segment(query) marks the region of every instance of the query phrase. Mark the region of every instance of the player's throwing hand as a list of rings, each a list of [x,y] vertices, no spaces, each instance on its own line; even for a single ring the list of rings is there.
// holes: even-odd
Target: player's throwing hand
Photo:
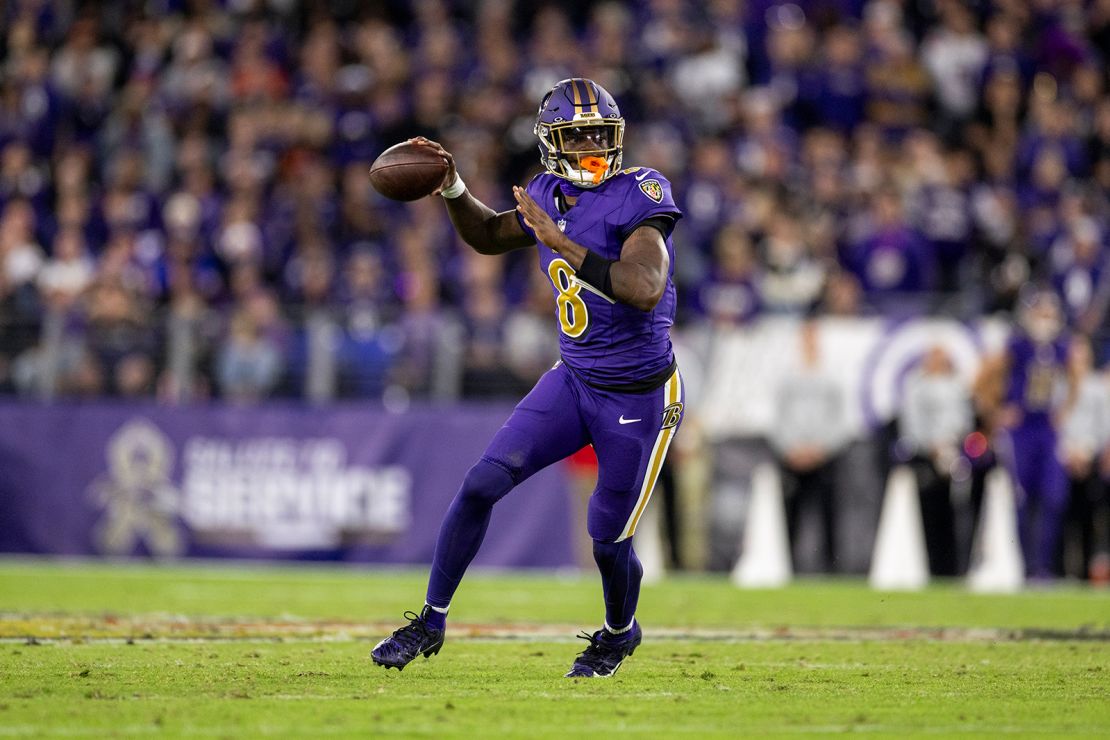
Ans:
[[[448,164],[448,170],[443,182],[440,187],[433,191],[432,195],[439,195],[443,189],[454,183],[457,176],[456,165],[452,155],[439,143],[428,139],[422,136],[418,136],[408,140],[408,142],[421,146],[425,146],[432,149],[446,160]]]

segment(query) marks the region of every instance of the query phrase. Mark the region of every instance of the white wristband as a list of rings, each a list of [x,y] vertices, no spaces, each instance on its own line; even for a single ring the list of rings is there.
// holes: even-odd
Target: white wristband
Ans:
[[[440,194],[445,198],[452,199],[460,197],[466,190],[466,185],[456,171],[454,182],[448,186],[442,189]]]

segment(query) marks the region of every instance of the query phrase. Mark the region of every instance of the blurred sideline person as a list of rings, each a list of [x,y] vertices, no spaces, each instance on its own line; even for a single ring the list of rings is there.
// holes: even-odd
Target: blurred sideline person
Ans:
[[[1057,429],[1054,417],[1064,399],[1068,343],[1063,334],[1062,313],[1058,298],[1049,290],[1033,289],[1021,297],[1017,325],[1004,350],[985,362],[984,373],[990,378],[983,385],[999,387],[1002,393],[994,413],[995,446],[1000,461],[1009,467],[1014,481],[1020,539],[1028,578],[1047,579],[1059,574],[1058,550],[1068,497],[1067,475],[1057,456]]]
[[[1086,579],[1101,565],[1094,561],[1101,552],[1105,558],[1105,543],[1098,543],[1097,521],[1106,509],[1106,486],[1100,471],[1101,455],[1110,442],[1110,388],[1105,377],[1094,371],[1093,355],[1089,340],[1084,337],[1076,337],[1071,344],[1068,357],[1069,397],[1061,416],[1058,457],[1068,473],[1069,493],[1061,560],[1064,573]],[[1078,562],[1072,557],[1076,548],[1079,554]]]
[[[961,445],[972,424],[972,413],[968,391],[956,373],[950,357],[943,347],[934,346],[926,353],[919,367],[907,378],[899,419],[900,449],[910,456],[909,463],[916,476],[930,570],[935,576],[956,576],[959,569],[955,511],[951,497],[952,474],[954,467],[962,462]]]
[[[401,669],[418,656],[437,654],[443,644],[449,606],[468,566],[482,545],[494,504],[534,473],[592,444],[599,462],[597,485],[588,505],[587,524],[603,586],[606,619],[601,629],[583,636],[589,644],[573,663],[566,677],[610,677],[641,643],[642,633],[635,616],[643,570],[631,542],[683,413],[683,388],[670,337],[675,311],[673,226],[682,215],[673,200],[668,181],[655,170],[638,166],[621,170],[624,121],[612,95],[589,79],[573,78],[559,82],[541,101],[534,129],[545,169],[524,188],[513,187],[517,209],[497,213],[468,192],[457,172],[452,155],[437,143],[421,138],[412,140],[442,156],[450,166],[440,193],[457,232],[477,253],[493,255],[524,248],[537,248],[541,271],[551,280],[560,335],[560,361],[539,379],[467,474],[442,523],[434,555],[424,609],[371,651],[376,664]]]
[[[821,364],[818,321],[810,319],[802,323],[799,332],[801,364],[798,371],[784,377],[775,392],[775,421],[768,441],[778,460],[781,473],[788,528],[795,567],[802,561],[798,540],[800,524],[804,512],[814,508],[819,512],[823,537],[820,569],[830,573],[838,571],[837,525],[838,513],[835,485],[838,454],[845,441],[845,405],[842,389]]]

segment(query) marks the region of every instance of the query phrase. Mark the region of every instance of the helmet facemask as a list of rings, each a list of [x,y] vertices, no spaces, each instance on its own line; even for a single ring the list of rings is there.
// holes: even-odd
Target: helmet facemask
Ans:
[[[1054,295],[1043,293],[1030,299],[1026,305],[1022,306],[1020,314],[1020,321],[1027,334],[1036,342],[1040,344],[1046,344],[1055,340],[1061,333],[1064,327],[1064,322],[1059,302]]]
[[[608,120],[598,117],[590,119],[583,116],[581,120],[562,121],[553,123],[538,122],[534,130],[541,143],[542,161],[549,172],[581,188],[594,188],[617,173],[621,168],[624,119]]]

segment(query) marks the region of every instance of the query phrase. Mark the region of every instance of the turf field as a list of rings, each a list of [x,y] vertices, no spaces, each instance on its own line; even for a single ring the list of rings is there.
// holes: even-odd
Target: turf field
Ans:
[[[645,629],[645,643],[612,680],[574,681],[560,677],[584,643],[572,639],[575,631],[601,623],[595,578],[478,574],[466,581],[453,606],[447,645],[439,656],[389,673],[369,662],[368,649],[422,599],[423,573],[321,567],[137,566],[6,560],[0,571],[0,735],[333,736],[398,735],[561,737],[611,732],[658,737],[862,731],[884,735],[1026,732],[1110,737],[1110,593],[1063,587],[1013,596],[972,596],[955,586],[940,586],[918,594],[874,594],[857,581],[811,581],[778,591],[738,591],[719,577],[676,578],[644,589],[639,616]]]

